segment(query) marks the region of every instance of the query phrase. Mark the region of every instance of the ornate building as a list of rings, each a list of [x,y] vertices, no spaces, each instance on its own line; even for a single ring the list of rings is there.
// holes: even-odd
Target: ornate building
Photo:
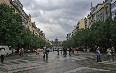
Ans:
[[[54,51],[55,50],[59,49],[57,48],[61,49],[62,47],[62,41],[59,41],[56,36],[56,39],[53,41],[51,41]]]

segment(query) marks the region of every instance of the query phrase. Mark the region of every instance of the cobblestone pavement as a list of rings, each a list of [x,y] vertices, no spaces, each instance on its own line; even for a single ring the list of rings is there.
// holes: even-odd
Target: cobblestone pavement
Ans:
[[[38,56],[33,53],[29,54],[27,54],[23,57],[16,56],[14,57],[15,58],[11,57],[13,59],[9,59],[11,58],[9,57],[5,59],[7,60],[2,64],[0,62],[0,73],[116,73],[116,62],[109,62],[105,61],[98,63],[96,62],[95,58],[95,54],[91,53],[86,53],[80,52],[76,55],[72,55],[70,58],[70,56],[64,57],[61,55],[59,55],[58,57],[57,52],[50,52],[49,55],[48,61],[44,61],[42,58],[43,56],[41,52],[40,56]]]

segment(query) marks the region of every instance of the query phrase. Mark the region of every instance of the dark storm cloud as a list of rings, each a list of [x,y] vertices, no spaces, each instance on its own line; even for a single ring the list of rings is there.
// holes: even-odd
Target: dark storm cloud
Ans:
[[[36,22],[37,26],[41,28],[45,33],[47,37],[51,40],[52,40],[56,37],[59,36],[57,37],[61,40],[66,39],[66,34],[70,32],[72,32],[72,31],[74,27],[74,25],[76,25],[79,20],[85,17],[90,10],[91,4],[92,1],[94,6],[98,3],[102,2],[104,0],[20,0],[23,5],[24,5],[24,9],[27,13],[32,15],[32,20]]]

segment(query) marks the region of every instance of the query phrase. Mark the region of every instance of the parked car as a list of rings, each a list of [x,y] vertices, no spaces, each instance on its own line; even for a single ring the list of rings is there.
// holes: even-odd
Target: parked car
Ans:
[[[2,48],[3,49],[5,50],[5,56],[7,56],[11,54],[12,54],[12,52],[11,47],[7,46],[0,46],[0,52]],[[1,51],[0,54],[1,56]]]

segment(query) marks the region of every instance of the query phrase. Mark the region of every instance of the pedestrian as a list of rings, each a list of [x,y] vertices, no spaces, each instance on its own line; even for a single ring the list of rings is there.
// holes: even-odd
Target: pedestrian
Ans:
[[[87,48],[87,52],[91,51],[90,50],[90,48]]]
[[[25,49],[21,48],[21,55],[23,58],[24,54],[24,50]]]
[[[64,56],[65,58],[67,55],[67,48],[63,48]]]
[[[1,54],[1,63],[5,62],[4,61],[5,49],[6,48],[2,48],[0,52]]]
[[[101,57],[100,54],[101,56],[99,48],[99,46],[96,50],[97,62],[101,62]]]
[[[76,49],[72,48],[72,53],[74,56],[74,50]]]
[[[112,61],[115,61],[115,52],[114,47],[112,47],[111,52],[112,57]]]
[[[39,55],[40,49],[38,47],[36,50],[36,55]]]
[[[59,47],[57,50],[59,56]]]
[[[61,56],[62,54],[63,49],[61,47]]]
[[[77,53],[78,55],[78,48],[76,48]]]
[[[49,49],[47,48],[45,49],[45,53],[46,57],[45,55],[47,61],[48,59]]]
[[[19,54],[21,57],[21,47],[19,50]]]
[[[70,47],[69,49],[69,56],[71,56],[71,53],[72,49]]]
[[[44,47],[43,52],[43,59],[45,59],[45,51],[46,51]]]
[[[107,52],[107,60],[110,61],[111,59],[111,49],[109,47],[106,52]]]

